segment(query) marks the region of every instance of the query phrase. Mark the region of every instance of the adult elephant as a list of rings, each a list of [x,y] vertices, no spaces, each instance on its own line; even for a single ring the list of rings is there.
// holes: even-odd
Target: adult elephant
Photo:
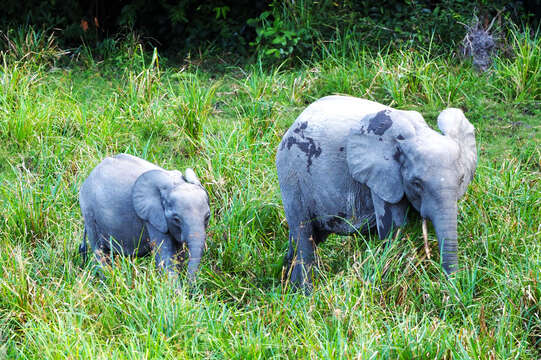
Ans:
[[[432,130],[418,112],[397,110],[372,101],[346,96],[329,96],[320,99],[308,106],[299,116],[284,136],[278,148],[276,163],[285,213],[289,226],[289,248],[286,258],[288,266],[294,265],[291,271],[291,282],[309,291],[311,287],[310,270],[314,260],[314,247],[333,233],[345,235],[376,228],[381,239],[386,238],[392,229],[404,225],[406,210],[410,205],[421,214],[421,218],[432,220],[439,242],[442,267],[448,273],[457,270],[457,202],[464,194],[474,175],[477,160],[474,128],[459,109],[447,108],[438,115],[438,123],[441,133]]]

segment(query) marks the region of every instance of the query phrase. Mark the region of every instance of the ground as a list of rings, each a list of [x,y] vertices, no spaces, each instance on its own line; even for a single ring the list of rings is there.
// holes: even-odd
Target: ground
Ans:
[[[381,54],[366,52],[344,55],[337,52],[299,68],[279,70],[258,65],[212,69],[191,65],[162,67],[137,57],[123,64],[93,63],[53,66],[25,59],[5,61],[0,67],[0,357],[15,358],[296,358],[445,358],[534,359],[540,356],[541,245],[540,78],[540,38],[518,38],[515,47],[518,55],[511,59],[496,59],[492,69],[482,75],[455,57],[431,54],[428,50],[397,50]],[[433,260],[426,259],[419,221],[414,218],[390,247],[383,246],[376,236],[332,237],[318,248],[318,264],[312,297],[290,292],[288,281],[282,281],[282,261],[287,248],[287,231],[274,164],[275,153],[284,132],[308,103],[329,94],[347,94],[422,113],[432,127],[440,110],[449,106],[462,108],[476,130],[479,161],[476,175],[459,207],[459,260],[461,271],[447,279],[439,267],[435,234],[429,229]],[[196,289],[192,289],[155,271],[151,257],[142,259],[116,258],[104,281],[95,278],[91,264],[82,266],[77,251],[84,230],[77,198],[81,182],[104,157],[122,152],[138,155],[171,170],[193,167],[209,192],[212,213],[207,247]]]

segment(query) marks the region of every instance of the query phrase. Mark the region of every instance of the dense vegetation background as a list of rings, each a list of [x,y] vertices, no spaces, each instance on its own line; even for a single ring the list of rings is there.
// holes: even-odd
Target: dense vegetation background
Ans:
[[[89,0],[80,1],[62,0],[6,0],[0,8],[0,27],[12,29],[21,26],[31,26],[35,29],[54,30],[60,46],[76,48],[83,44],[94,49],[94,57],[107,56],[110,51],[110,39],[118,38],[120,33],[135,32],[168,57],[184,59],[185,55],[202,50],[216,50],[223,55],[233,54],[235,58],[248,58],[259,55],[278,60],[299,56],[306,60],[326,42],[354,35],[349,41],[361,41],[364,46],[401,45],[405,42],[425,44],[431,40],[447,49],[457,44],[464,36],[463,25],[470,25],[473,15],[477,15],[485,28],[496,14],[499,22],[511,20],[518,24],[529,23],[534,29],[539,23],[541,0],[504,1],[500,0],[390,0],[368,1],[300,0],[296,1],[264,0],[127,0],[123,1]]]
[[[274,2],[210,1],[7,1],[0,8],[0,257],[0,358],[44,359],[263,358],[537,359],[541,357],[541,105],[541,39],[527,2],[468,1],[294,1]],[[450,106],[462,108],[476,128],[479,162],[476,175],[459,207],[459,272],[447,279],[440,271],[436,237],[430,229],[431,261],[425,257],[419,219],[413,214],[401,237],[386,248],[376,236],[332,237],[319,248],[314,294],[308,297],[290,291],[282,273],[282,260],[287,247],[287,232],[274,164],[275,149],[287,128],[310,101],[335,93],[363,97],[399,108],[420,111],[433,128],[439,111]],[[184,283],[155,272],[152,258],[116,258],[103,281],[95,277],[92,262],[83,266],[77,252],[83,229],[77,196],[82,181],[105,156],[126,151],[171,169],[194,168],[210,194],[212,212],[207,247],[196,289],[188,289]],[[498,38],[493,63],[487,72],[477,72],[468,59],[457,55],[467,27],[475,21],[474,14],[485,27],[496,16],[492,32]]]

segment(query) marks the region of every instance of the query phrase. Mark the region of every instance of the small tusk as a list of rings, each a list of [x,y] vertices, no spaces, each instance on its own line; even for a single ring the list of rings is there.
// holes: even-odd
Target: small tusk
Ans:
[[[425,249],[426,254],[428,259],[432,259],[431,258],[430,250],[428,244],[427,225],[427,221],[426,218],[423,218],[422,227],[423,236]]]

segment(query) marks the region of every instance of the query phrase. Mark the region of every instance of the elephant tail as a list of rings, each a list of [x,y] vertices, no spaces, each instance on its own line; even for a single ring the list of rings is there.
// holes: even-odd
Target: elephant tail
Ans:
[[[82,259],[82,265],[86,264],[87,260],[87,240],[86,242],[87,236],[87,232],[86,225],[84,229],[83,237],[82,241],[79,247],[79,253]]]

